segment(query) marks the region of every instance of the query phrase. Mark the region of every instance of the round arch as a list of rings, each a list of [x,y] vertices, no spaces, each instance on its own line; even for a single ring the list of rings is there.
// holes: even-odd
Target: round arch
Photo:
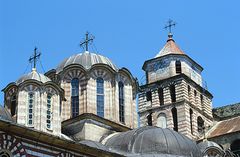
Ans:
[[[166,128],[167,128],[167,118],[165,113],[160,113],[157,118],[157,127]]]

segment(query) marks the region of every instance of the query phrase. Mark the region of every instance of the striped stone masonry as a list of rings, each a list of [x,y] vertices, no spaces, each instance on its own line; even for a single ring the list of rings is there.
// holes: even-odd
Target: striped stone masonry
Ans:
[[[202,132],[198,132],[198,124],[197,119],[199,116],[203,119],[205,127],[212,126],[212,114],[211,110],[212,106],[211,97],[204,93],[200,92],[199,88],[195,87],[190,81],[183,79],[171,80],[169,83],[168,81],[154,84],[150,86],[146,85],[142,88],[140,86],[141,91],[139,94],[138,102],[139,106],[138,108],[140,119],[140,126],[144,126],[148,125],[147,118],[148,114],[152,114],[152,124],[157,127],[158,118],[160,114],[166,115],[166,119],[167,127],[173,129],[173,120],[171,108],[176,107],[177,111],[178,131],[187,136],[193,139],[199,138],[204,135]],[[174,84],[175,88],[176,102],[172,102],[170,92],[170,85]],[[158,93],[158,88],[163,88],[164,104],[160,106],[160,99]],[[152,95],[152,101],[147,101],[146,96],[146,91],[151,91]],[[192,117],[192,130],[191,132],[190,115],[190,108],[193,112]],[[201,94],[203,99],[201,100]]]
[[[86,72],[80,69],[76,68],[66,70],[61,73],[61,86],[65,91],[65,95],[66,101],[63,102],[62,109],[62,120],[66,120],[71,118],[71,80],[78,77],[80,86],[79,87],[79,114],[86,113],[90,113],[97,114],[97,99],[96,94],[97,87],[96,81],[98,77],[103,78],[104,82],[104,118],[108,119],[115,122],[120,123],[119,118],[119,94],[118,83],[121,82],[124,84],[124,106],[125,104],[124,111],[125,121],[124,125],[125,125],[131,128],[137,128],[137,118],[135,97],[135,93],[133,86],[135,84],[128,75],[122,72],[114,73],[104,67],[95,67]]]
[[[14,136],[2,131],[0,131],[0,150],[8,150],[10,156],[19,156],[24,157],[33,156],[44,157],[42,156],[55,157],[64,157],[69,156],[84,157],[91,156],[84,153],[82,153],[82,154],[71,151],[69,151],[67,147],[65,148],[55,147],[51,145],[37,141],[26,138],[21,137],[17,136]],[[69,142],[71,141],[66,141]]]

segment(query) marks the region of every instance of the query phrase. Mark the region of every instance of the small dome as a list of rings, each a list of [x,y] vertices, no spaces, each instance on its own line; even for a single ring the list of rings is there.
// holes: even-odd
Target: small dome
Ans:
[[[214,147],[221,150],[223,149],[216,143],[211,141],[206,141],[208,140],[201,142],[198,144],[198,146],[200,149],[202,153],[207,149],[211,147]]]
[[[43,83],[50,81],[51,81],[48,77],[42,74],[37,72],[36,70],[31,70],[33,71],[29,73],[25,75],[24,75],[17,80],[16,83],[18,85],[23,82],[27,80],[36,80]]]
[[[136,129],[115,135],[108,139],[105,145],[111,149],[121,152],[140,154],[144,154],[159,155],[179,156],[188,157],[199,157],[201,153],[195,142],[194,142],[185,136],[178,133],[170,129],[165,129],[156,127],[152,127],[148,126],[149,127],[144,127]]]
[[[86,70],[90,69],[93,65],[98,64],[104,64],[109,66],[116,71],[117,71],[117,68],[115,64],[113,64],[111,60],[106,57],[103,56],[98,54],[87,52],[89,51],[85,51],[84,53],[77,54],[70,57],[66,59],[56,68],[56,72],[58,73],[62,71],[63,69],[69,65],[73,64],[77,64],[83,66]]]

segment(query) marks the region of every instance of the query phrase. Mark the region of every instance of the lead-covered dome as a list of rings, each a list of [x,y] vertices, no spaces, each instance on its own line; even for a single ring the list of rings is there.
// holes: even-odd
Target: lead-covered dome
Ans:
[[[116,65],[112,63],[112,61],[108,58],[98,54],[88,52],[88,51],[83,52],[85,53],[80,53],[72,56],[66,59],[56,68],[56,72],[58,73],[60,72],[66,67],[73,64],[77,64],[83,66],[86,70],[90,69],[93,65],[100,64],[106,65],[110,67],[114,70],[117,71],[117,69],[118,69]]]
[[[178,156],[185,157],[200,157],[201,153],[196,143],[185,136],[178,133],[170,129],[165,129],[156,127],[152,127],[148,126],[149,127],[144,127],[136,129],[122,133],[120,133],[111,137],[106,141],[105,145],[111,149],[121,152],[125,152],[129,154],[139,154],[148,155],[167,156],[171,157],[170,156],[174,157]]]
[[[48,77],[42,74],[37,72],[36,70],[31,70],[33,71],[29,73],[24,75],[17,80],[16,83],[18,85],[23,82],[27,80],[35,80],[40,82],[45,83],[49,81],[51,81]]]

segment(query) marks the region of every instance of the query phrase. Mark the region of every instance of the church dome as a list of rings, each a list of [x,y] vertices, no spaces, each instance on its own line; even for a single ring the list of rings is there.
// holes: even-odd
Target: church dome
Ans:
[[[42,74],[37,72],[36,70],[31,70],[33,71],[29,73],[25,75],[24,75],[17,80],[16,83],[18,85],[23,82],[27,80],[34,80],[44,83],[50,81],[51,81],[48,77]]]
[[[122,133],[120,133],[111,137],[106,141],[105,145],[111,149],[121,152],[132,153],[139,154],[164,156],[168,155],[169,157],[171,156],[194,157],[200,157],[201,152],[200,151],[195,142],[194,142],[185,136],[178,133],[170,129],[165,129],[156,127],[146,126],[148,127],[143,127]]]
[[[61,72],[64,68],[72,64],[77,64],[83,66],[86,70],[90,69],[93,65],[100,64],[106,65],[110,67],[114,70],[117,71],[117,69],[116,65],[112,63],[112,61],[108,58],[98,54],[88,52],[88,51],[83,52],[85,53],[80,53],[72,56],[66,59],[61,63],[60,64],[56,69],[57,74],[58,73]]]

